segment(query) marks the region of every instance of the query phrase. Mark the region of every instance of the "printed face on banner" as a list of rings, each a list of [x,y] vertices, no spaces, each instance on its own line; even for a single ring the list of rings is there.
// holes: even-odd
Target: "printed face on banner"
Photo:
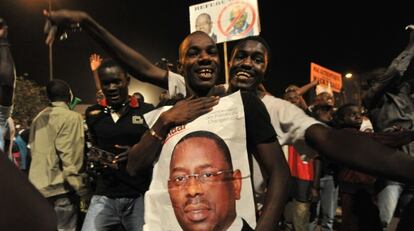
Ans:
[[[219,137],[213,133],[203,131],[199,131],[188,134],[180,140],[173,151],[170,166],[170,176],[168,184],[168,190],[175,215],[181,227],[185,230],[226,230],[233,222],[236,217],[236,200],[240,199],[241,183],[241,174],[239,170],[233,170],[231,160],[230,152],[224,141]]]
[[[145,195],[145,231],[159,230],[164,231],[189,230],[226,230],[242,223],[242,218],[251,228],[256,226],[255,208],[246,143],[245,122],[243,103],[239,92],[220,98],[219,104],[214,107],[212,111],[187,124],[172,129],[167,135],[158,160],[154,166],[152,181],[149,189]],[[153,111],[145,115],[145,120],[151,128],[157,119],[169,107],[164,107]]]
[[[210,15],[206,13],[203,13],[197,16],[195,24],[197,32],[198,31],[202,31],[209,35],[211,34],[212,30],[213,23],[212,23]]]

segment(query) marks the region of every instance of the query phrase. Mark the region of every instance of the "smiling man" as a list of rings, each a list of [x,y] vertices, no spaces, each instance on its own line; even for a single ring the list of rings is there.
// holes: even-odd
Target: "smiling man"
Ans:
[[[208,231],[241,230],[252,230],[242,218],[237,217],[236,210],[236,200],[240,200],[240,195],[242,184],[241,172],[238,170],[233,170],[230,151],[227,145],[220,137],[213,133],[206,131],[196,131],[186,135],[178,142],[173,151],[170,166],[170,177],[168,183],[168,189],[175,215],[181,227],[185,231],[195,231],[199,230]]]
[[[260,96],[271,118],[272,124],[277,134],[280,145],[293,144],[298,151],[311,155],[315,155],[315,149],[320,154],[349,167],[375,174],[391,178],[410,182],[414,181],[414,172],[412,166],[414,166],[414,158],[408,156],[403,153],[380,144],[369,138],[357,136],[346,131],[335,130],[323,125],[319,122],[305,114],[302,110],[290,103],[272,96],[263,94],[258,91],[258,86],[263,80],[267,73],[268,62],[271,56],[269,46],[263,38],[255,36],[242,39],[234,48],[231,54],[230,68],[231,90],[240,90],[254,92]]]
[[[148,130],[141,115],[153,109],[147,105],[139,105],[135,97],[128,97],[129,75],[112,60],[105,60],[98,69],[99,79],[105,99],[99,103],[90,107],[85,111],[86,120],[92,140],[93,145],[99,148],[112,153],[118,154],[126,150],[117,148],[116,145],[132,145]],[[143,195],[148,187],[152,169],[148,168],[144,169],[139,177],[132,177],[126,172],[125,163],[119,163],[119,169],[114,169],[109,167],[103,168],[102,173],[97,178],[97,185],[83,225],[82,230],[107,230],[119,225],[121,225],[127,230],[141,230],[143,222]],[[117,207],[123,207],[128,208],[118,213]]]

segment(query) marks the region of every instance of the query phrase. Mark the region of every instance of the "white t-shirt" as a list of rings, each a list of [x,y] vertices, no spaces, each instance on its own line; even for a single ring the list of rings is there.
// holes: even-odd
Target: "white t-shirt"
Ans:
[[[277,135],[278,140],[281,145],[293,145],[298,152],[305,155],[309,157],[316,156],[317,152],[305,143],[305,132],[311,125],[316,124],[323,124],[312,117],[306,114],[304,111],[293,104],[285,100],[269,95],[265,95],[262,100],[269,114],[273,126]]]

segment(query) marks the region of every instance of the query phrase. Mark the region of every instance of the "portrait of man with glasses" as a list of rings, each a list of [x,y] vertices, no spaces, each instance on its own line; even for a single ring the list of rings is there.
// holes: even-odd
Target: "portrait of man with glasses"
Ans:
[[[230,150],[224,140],[214,133],[206,131],[197,131],[188,134],[181,138],[176,145],[172,153],[170,165],[170,173],[168,181],[168,191],[175,215],[181,227],[184,231],[191,230],[252,230],[242,218],[237,216],[236,207],[236,200],[240,199],[242,184],[242,175],[239,169],[234,170],[231,158]]]

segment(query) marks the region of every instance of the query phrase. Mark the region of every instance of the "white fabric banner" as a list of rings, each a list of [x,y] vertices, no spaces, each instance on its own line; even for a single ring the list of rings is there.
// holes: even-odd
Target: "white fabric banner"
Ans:
[[[174,149],[181,138],[190,133],[197,131],[207,131],[215,134],[224,140],[230,151],[234,171],[240,170],[242,179],[240,199],[236,200],[236,206],[237,216],[243,218],[252,227],[256,227],[255,214],[255,210],[249,166],[246,141],[244,111],[240,91],[233,94],[221,98],[219,104],[215,106],[212,111],[198,118],[190,123],[172,129],[168,135],[163,146],[159,159],[154,166],[153,177],[149,190],[145,193],[145,223],[144,230],[149,231],[159,230],[170,231],[182,230],[176,218],[170,197],[169,186],[172,182],[168,182],[171,173],[174,168],[171,159],[173,153],[176,160],[178,153]],[[212,192],[222,185],[225,184],[223,180],[220,182],[203,182],[198,178],[200,173],[198,170],[186,172],[188,183],[196,181],[203,190],[209,190]],[[169,109],[171,107],[164,107],[144,115],[147,123],[151,127],[162,112]],[[214,212],[214,202],[218,208],[228,201],[215,201],[211,198],[202,198],[207,196],[208,192],[203,192],[200,201],[207,200],[206,204],[210,205],[208,213]],[[205,214],[192,215],[191,219],[202,220]],[[177,210],[186,210],[180,204],[174,203]],[[188,185],[181,187],[180,192],[187,190]],[[194,162],[200,161],[200,157],[195,157]],[[214,177],[224,177],[224,175]],[[197,202],[193,202],[195,207]]]

